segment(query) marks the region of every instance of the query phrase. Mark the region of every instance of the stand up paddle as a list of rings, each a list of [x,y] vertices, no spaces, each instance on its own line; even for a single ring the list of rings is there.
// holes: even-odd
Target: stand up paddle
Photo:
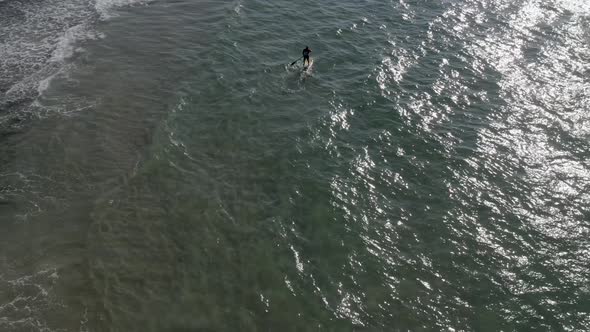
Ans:
[[[301,59],[303,58],[303,56],[299,58],[293,62],[292,62],[290,66],[292,66]]]

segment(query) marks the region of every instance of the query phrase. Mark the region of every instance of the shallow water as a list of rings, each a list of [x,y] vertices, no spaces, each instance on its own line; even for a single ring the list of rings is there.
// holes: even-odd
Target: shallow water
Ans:
[[[34,2],[3,0],[0,9],[0,331],[96,331],[291,330],[496,331],[500,330],[579,331],[590,330],[590,221],[589,109],[590,5],[581,0],[541,1],[272,1],[96,1],[82,0]],[[315,61],[311,71],[302,74],[301,63],[289,67],[307,44]]]

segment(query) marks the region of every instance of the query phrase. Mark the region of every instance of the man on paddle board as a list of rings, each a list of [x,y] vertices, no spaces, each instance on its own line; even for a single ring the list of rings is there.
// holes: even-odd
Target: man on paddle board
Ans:
[[[310,64],[310,60],[309,55],[311,53],[311,49],[307,46],[306,47],[302,52],[303,56],[303,65],[305,66],[306,59],[308,65]]]

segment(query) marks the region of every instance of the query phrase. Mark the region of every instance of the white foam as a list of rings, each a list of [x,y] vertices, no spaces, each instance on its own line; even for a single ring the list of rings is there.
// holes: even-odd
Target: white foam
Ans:
[[[96,12],[100,15],[101,19],[105,20],[116,16],[114,9],[130,6],[146,5],[153,0],[96,0],[95,6]]]
[[[81,50],[80,46],[81,42],[104,37],[93,28],[98,14],[101,19],[105,19],[111,16],[114,8],[139,4],[147,4],[150,0],[48,0],[40,2],[7,2],[0,0],[7,3],[3,8],[8,11],[0,12],[0,30],[8,32],[0,42],[0,85],[5,89],[5,93],[0,95],[0,103],[7,102],[16,102],[43,94],[50,86],[53,80],[65,71],[72,70],[67,62]]]
[[[74,45],[77,40],[85,33],[86,27],[83,25],[77,25],[72,27],[65,31],[63,35],[59,37],[58,41],[49,61],[52,62],[61,62],[69,58],[73,55],[74,51]]]
[[[83,41],[100,39],[104,37],[104,35],[95,31],[86,24],[80,24],[67,29],[59,38],[53,51],[48,65],[54,64],[58,64],[58,66],[54,66],[54,69],[49,71],[49,75],[39,80],[37,90],[39,95],[41,95],[49,88],[51,81],[68,68],[65,64],[67,60],[71,58],[76,52],[81,52],[83,49],[77,46]]]
[[[8,11],[0,13],[0,30],[8,32],[0,43],[0,78],[6,90],[5,94],[0,96],[0,101],[14,102],[33,97],[39,90],[43,91],[50,84],[47,78],[53,76],[65,58],[72,55],[73,49],[73,36],[77,34],[79,27],[71,28],[72,23],[89,20],[94,14],[93,9],[89,8],[87,0],[76,0],[68,1],[48,0],[41,2],[9,2],[3,8]]]
[[[237,0],[232,4],[233,10],[235,13],[235,14],[239,16],[241,13],[241,9],[244,7],[242,2],[244,1],[240,0]]]
[[[590,16],[590,1],[584,0],[558,0],[554,3],[564,9],[570,11],[576,15],[585,16]]]
[[[46,321],[42,318],[48,309],[55,309],[63,305],[52,302],[52,290],[59,277],[56,268],[50,268],[9,280],[0,279],[0,286],[9,291],[0,298],[0,330],[21,330],[50,331],[49,327]]]
[[[38,95],[42,95],[48,88],[50,84],[50,82],[54,79],[57,74],[57,72],[49,76],[44,79],[40,80],[38,85],[37,92],[38,90]]]

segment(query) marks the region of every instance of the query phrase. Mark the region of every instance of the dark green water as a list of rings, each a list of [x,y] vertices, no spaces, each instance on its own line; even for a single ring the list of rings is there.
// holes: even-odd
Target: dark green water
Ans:
[[[24,2],[0,0],[0,331],[585,331],[590,329],[590,193],[590,157],[589,5],[582,0],[540,1],[255,1],[61,1]],[[313,49],[314,67],[302,74],[300,64],[290,67],[306,44]]]

